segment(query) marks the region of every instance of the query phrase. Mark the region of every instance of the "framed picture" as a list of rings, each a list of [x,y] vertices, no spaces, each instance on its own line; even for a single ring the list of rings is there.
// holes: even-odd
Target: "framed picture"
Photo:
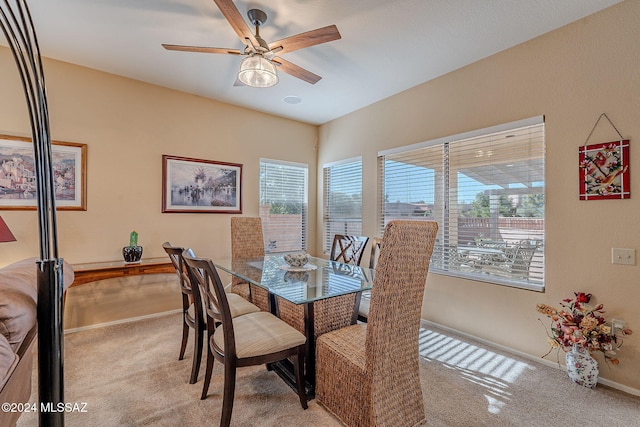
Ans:
[[[36,186],[33,143],[31,139],[4,135],[0,135],[0,209],[11,210],[37,210]],[[56,205],[57,210],[86,210],[86,179],[87,145],[67,142],[52,141],[52,157],[54,178]]]
[[[629,152],[629,140],[621,140],[619,141],[596,144],[579,147],[580,195],[580,200],[613,199],[630,199]]]
[[[163,155],[163,186],[162,213],[176,213],[180,212],[197,213],[242,213],[242,165],[239,164]]]

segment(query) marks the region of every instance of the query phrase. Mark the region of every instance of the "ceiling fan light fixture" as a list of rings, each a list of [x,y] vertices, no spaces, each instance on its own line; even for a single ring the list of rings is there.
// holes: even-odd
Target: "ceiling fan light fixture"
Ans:
[[[275,67],[271,62],[259,55],[253,55],[244,59],[241,63],[238,78],[243,84],[253,87],[270,87],[278,83],[278,78]]]

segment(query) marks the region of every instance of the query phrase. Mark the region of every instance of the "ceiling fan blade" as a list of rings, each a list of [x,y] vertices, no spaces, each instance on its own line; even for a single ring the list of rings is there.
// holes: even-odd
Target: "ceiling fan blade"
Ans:
[[[259,43],[236,7],[232,0],[214,0],[223,15],[232,27],[240,39],[244,42],[247,37],[254,46],[259,46]]]
[[[277,69],[288,74],[305,81],[311,84],[317,83],[321,78],[321,77],[313,73],[279,57],[272,59],[272,62],[278,65]]]
[[[178,45],[166,44],[162,44],[163,47],[168,50],[194,52],[207,53],[226,54],[241,55],[242,53],[239,49],[231,49],[211,47],[190,46]]]
[[[321,28],[285,38],[269,44],[269,48],[273,50],[282,46],[282,50],[278,53],[281,54],[320,44],[340,39],[341,36],[335,24]]]

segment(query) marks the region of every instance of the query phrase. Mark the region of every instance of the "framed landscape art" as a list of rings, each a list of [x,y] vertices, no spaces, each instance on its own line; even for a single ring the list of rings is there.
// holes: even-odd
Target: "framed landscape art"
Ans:
[[[242,164],[229,163],[173,156],[163,155],[163,180],[162,213],[242,213]]]
[[[0,135],[0,209],[11,210],[37,210],[37,205],[35,171],[33,145],[32,139],[5,135]],[[52,156],[56,204],[57,210],[86,210],[86,170],[87,144],[52,141]]]

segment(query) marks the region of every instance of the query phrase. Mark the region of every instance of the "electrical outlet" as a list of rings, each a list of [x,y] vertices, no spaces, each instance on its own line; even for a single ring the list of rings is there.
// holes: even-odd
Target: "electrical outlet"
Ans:
[[[611,253],[611,260],[612,264],[636,265],[636,258],[635,249],[616,248],[612,248]]]

